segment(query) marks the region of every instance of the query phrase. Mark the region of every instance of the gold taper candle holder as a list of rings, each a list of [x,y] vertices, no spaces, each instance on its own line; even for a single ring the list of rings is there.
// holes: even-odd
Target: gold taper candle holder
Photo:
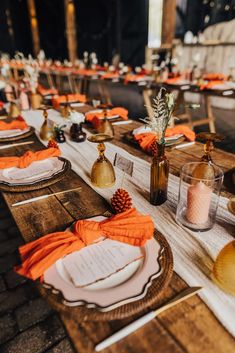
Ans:
[[[108,113],[107,109],[112,106],[110,105],[105,105],[103,104],[98,107],[102,109],[103,109],[104,118],[101,121],[97,129],[98,133],[101,134],[108,135],[112,137],[114,136],[114,129],[112,124],[109,120],[108,117]]]
[[[54,137],[54,134],[53,129],[48,126],[48,111],[46,111],[52,107],[46,106],[42,106],[38,109],[43,111],[44,121],[42,125],[40,130],[40,134],[39,135],[42,140],[47,141]]]
[[[215,164],[212,158],[211,154],[214,149],[214,142],[219,142],[223,140],[224,136],[216,133],[204,132],[197,134],[197,138],[202,140],[205,141],[204,148],[204,154],[201,158],[202,163],[197,166],[194,171],[193,176],[194,178],[203,179],[213,179],[215,174],[214,168],[213,165]]]
[[[31,93],[30,96],[31,108],[34,110],[39,109],[42,103],[42,96],[39,94],[35,93]]]
[[[11,100],[10,105],[8,116],[10,118],[17,118],[21,113],[20,109],[16,103],[12,101]]]
[[[114,169],[111,162],[105,157],[104,153],[106,149],[104,142],[106,142],[112,140],[112,138],[110,135],[102,134],[96,134],[88,137],[88,141],[98,144],[97,148],[99,153],[99,157],[98,158],[94,163],[92,167],[91,174],[91,181],[94,186],[101,188],[108,188],[114,185],[116,180],[115,173]]]

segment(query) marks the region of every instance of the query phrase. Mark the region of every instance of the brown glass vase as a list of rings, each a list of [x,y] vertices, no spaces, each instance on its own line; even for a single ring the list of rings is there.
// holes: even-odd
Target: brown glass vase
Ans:
[[[169,162],[166,157],[165,154],[165,145],[164,143],[160,144],[156,143],[156,151],[153,158],[151,166],[150,187],[150,203],[153,205],[160,205],[164,203],[167,199],[168,178],[169,174]]]

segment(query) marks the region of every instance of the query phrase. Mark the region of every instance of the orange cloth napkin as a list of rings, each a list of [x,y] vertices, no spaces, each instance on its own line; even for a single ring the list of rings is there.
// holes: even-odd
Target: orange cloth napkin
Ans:
[[[38,85],[37,89],[38,93],[40,93],[42,96],[47,95],[58,95],[58,90],[54,88],[47,88],[49,89],[42,87],[44,86]]]
[[[119,78],[119,74],[118,73],[108,72],[110,73],[106,73],[101,76],[101,79],[112,79]]]
[[[86,76],[92,76],[97,75],[97,71],[96,70],[88,69],[78,69],[73,71],[75,75],[76,74]]]
[[[107,111],[107,116],[110,117],[118,115],[118,116],[124,120],[128,120],[128,110],[124,109],[126,108],[119,107],[115,107],[117,108],[113,108]],[[91,110],[91,112],[86,114],[86,121],[91,122],[95,119],[102,119],[104,118],[104,114],[103,112],[99,113],[93,113]]]
[[[28,128],[28,126],[24,119],[16,119],[9,123],[3,122],[5,121],[0,121],[0,131],[11,130],[18,129],[23,130],[27,128]]]
[[[100,237],[104,236],[110,239],[126,243],[135,246],[143,246],[147,241],[153,237],[154,229],[154,225],[150,216],[139,214],[135,208],[131,209],[100,222],[89,220],[80,220],[76,222],[73,231],[57,232],[49,234],[19,248],[22,260],[22,264],[14,269],[19,274],[34,280],[42,276],[46,270],[62,257],[71,253],[79,250],[99,239]]]
[[[54,108],[55,109],[59,109],[61,103],[72,102],[76,102],[78,101],[84,103],[86,102],[86,96],[81,94],[70,94],[66,96],[65,95],[59,96],[54,96],[52,99],[52,104]]]
[[[183,134],[186,138],[186,139],[190,141],[194,141],[196,136],[194,131],[192,131],[189,127],[182,125],[178,125],[172,128],[167,128],[165,136],[169,137],[173,136],[177,134]],[[147,133],[143,133],[134,135],[135,140],[139,143],[140,147],[145,151],[150,152],[151,147],[152,143],[156,140],[156,134],[152,132],[145,132]]]
[[[207,73],[209,74],[204,74],[203,77],[204,80],[213,81],[223,81],[227,80],[228,77],[225,75],[221,73]]]
[[[213,89],[215,86],[223,84],[223,81],[221,80],[212,80],[204,84],[200,85],[200,90],[211,89]]]
[[[10,168],[13,167],[22,168],[26,168],[32,163],[36,161],[39,161],[47,159],[47,158],[56,157],[60,156],[61,154],[60,150],[57,148],[48,148],[37,152],[27,151],[23,156],[19,157],[14,156],[12,157],[0,157],[0,169]]]
[[[128,74],[125,76],[124,83],[127,84],[129,83],[127,82],[138,82],[138,80],[144,78],[145,75],[141,74]]]

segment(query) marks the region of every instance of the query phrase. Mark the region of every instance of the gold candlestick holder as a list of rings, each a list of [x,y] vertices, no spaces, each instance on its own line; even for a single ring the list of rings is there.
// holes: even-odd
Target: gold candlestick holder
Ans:
[[[39,135],[42,140],[47,141],[53,138],[54,137],[54,133],[52,128],[48,126],[48,111],[46,111],[52,107],[49,106],[42,106],[38,109],[43,111],[44,121],[42,125],[40,130],[40,134]]]
[[[98,133],[101,134],[108,135],[112,137],[114,136],[114,129],[112,124],[109,120],[108,117],[108,113],[107,109],[112,106],[110,105],[105,105],[103,104],[98,107],[102,109],[103,109],[104,118],[101,121],[97,129]]]
[[[112,138],[110,135],[102,134],[96,134],[88,137],[88,141],[98,144],[97,148],[99,153],[99,156],[92,166],[91,175],[91,181],[94,186],[101,188],[108,188],[114,185],[116,180],[115,173],[114,169],[111,162],[108,160],[104,154],[106,149],[104,142],[106,142],[112,140]]]
[[[62,105],[61,110],[60,112],[62,117],[66,119],[68,119],[72,110],[72,109],[69,103],[67,102],[63,104]]]
[[[195,169],[193,173],[193,177],[195,178],[202,179],[213,179],[215,175],[214,164],[215,164],[212,158],[211,153],[213,152],[214,148],[214,142],[220,142],[223,140],[224,136],[216,133],[203,132],[198,134],[197,135],[197,139],[201,139],[201,140],[205,141],[204,148],[204,153],[202,157],[201,156],[201,161],[202,163],[198,165]]]
[[[17,118],[21,113],[20,109],[16,103],[12,101],[11,100],[10,105],[8,117],[11,118]]]
[[[216,133],[203,132],[198,134],[197,133],[197,138],[202,140],[205,141],[204,148],[204,154],[201,158],[201,161],[206,162],[212,162],[214,163],[212,159],[211,154],[213,152],[214,148],[214,142],[221,142],[224,138],[224,136]]]

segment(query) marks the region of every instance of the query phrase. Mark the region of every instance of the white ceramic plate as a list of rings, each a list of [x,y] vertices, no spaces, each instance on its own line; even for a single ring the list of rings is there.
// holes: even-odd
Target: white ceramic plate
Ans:
[[[61,294],[63,299],[63,303],[68,306],[85,306],[88,308],[95,308],[102,312],[106,312],[128,303],[139,300],[145,296],[153,280],[161,274],[162,270],[159,259],[160,260],[163,250],[155,239],[153,239],[148,241],[144,247],[139,248],[143,258],[135,261],[128,265],[123,269],[108,277],[85,287],[75,287],[71,279],[65,269],[62,260],[59,260],[44,273],[44,287],[51,289],[55,293]]]
[[[0,138],[9,138],[18,136],[22,135],[26,133],[30,130],[30,127],[27,128],[23,130],[18,129],[8,130],[0,131]]]
[[[23,185],[29,185],[52,178],[54,176],[64,170],[65,165],[65,161],[60,159],[56,157],[53,157],[42,161],[34,162],[28,167],[22,169],[14,167],[0,170],[0,183],[2,183],[10,186]]]

